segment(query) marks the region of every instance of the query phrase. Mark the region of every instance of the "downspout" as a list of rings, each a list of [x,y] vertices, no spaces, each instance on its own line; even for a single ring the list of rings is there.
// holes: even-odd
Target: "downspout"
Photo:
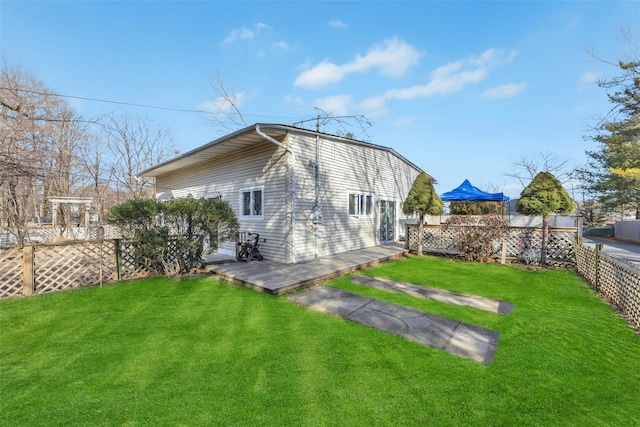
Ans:
[[[295,198],[296,194],[295,190],[296,186],[295,163],[295,154],[289,147],[285,145],[261,131],[259,125],[255,124],[255,128],[257,133],[262,137],[288,152],[290,154],[289,161],[291,172],[291,210],[290,233],[290,258],[292,263],[296,263],[295,248]]]
[[[314,254],[315,258],[318,258],[318,226],[319,220],[318,216],[319,210],[319,150],[319,136],[320,135],[316,134],[316,150],[315,157],[316,155],[315,168],[315,191],[314,220],[314,229],[315,233],[314,238]]]

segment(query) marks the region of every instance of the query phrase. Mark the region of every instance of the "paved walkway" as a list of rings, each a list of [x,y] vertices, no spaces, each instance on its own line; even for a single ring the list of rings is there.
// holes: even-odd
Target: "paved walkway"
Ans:
[[[613,257],[631,264],[637,267],[640,266],[640,244],[636,243],[622,241],[611,238],[589,236],[583,238],[583,242],[588,245],[593,247],[597,243],[603,244],[602,252],[607,254]]]
[[[431,299],[447,303],[498,313],[511,313],[513,310],[513,305],[507,302],[495,300],[478,296],[460,294],[445,290],[407,283],[394,281],[387,279],[362,276],[353,276],[352,282],[371,287],[418,297]]]
[[[221,280],[244,286],[275,295],[279,295],[297,288],[313,285],[367,267],[392,259],[404,256],[407,252],[403,244],[394,244],[382,245],[339,254],[334,256],[321,258],[311,261],[294,264],[284,264],[276,263],[267,259],[263,261],[239,262],[234,258],[217,254],[205,257],[205,268],[218,275]]]
[[[329,287],[320,286],[289,296],[290,300],[313,309],[329,313],[430,346],[488,365],[493,360],[498,342],[497,332],[474,325],[448,319]],[[313,285],[391,259],[405,255],[406,251],[401,244],[389,244],[346,253],[297,264],[281,264],[266,260],[249,263],[237,261],[232,257],[217,255],[205,258],[205,266],[222,280],[238,284],[276,295],[298,288]],[[501,313],[509,313],[513,308],[510,304],[498,301],[383,279],[377,279],[355,276],[352,280],[357,283],[420,297],[426,297],[445,302]]]
[[[336,315],[352,321],[403,337],[415,342],[440,349],[462,357],[486,364],[492,363],[498,343],[498,332],[477,326],[436,316],[427,313],[329,287],[319,286],[288,297],[292,301],[312,309]]]

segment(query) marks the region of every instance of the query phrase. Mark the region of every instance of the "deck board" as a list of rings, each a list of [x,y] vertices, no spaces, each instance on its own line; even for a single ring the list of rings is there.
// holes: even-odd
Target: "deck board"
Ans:
[[[205,267],[217,275],[221,280],[251,288],[274,295],[279,295],[295,289],[319,283],[387,260],[405,256],[408,252],[402,244],[388,244],[353,251],[296,264],[282,264],[267,260],[259,261],[254,261],[250,263],[236,261],[234,258],[216,254],[205,258]]]

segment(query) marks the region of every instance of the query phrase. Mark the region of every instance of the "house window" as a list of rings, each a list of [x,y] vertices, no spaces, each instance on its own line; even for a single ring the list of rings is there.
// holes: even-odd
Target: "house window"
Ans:
[[[256,187],[240,189],[240,217],[244,219],[263,219],[264,193],[263,185],[259,187]]]
[[[348,210],[350,216],[363,217],[369,217],[373,216],[373,195],[369,193],[362,193],[350,192],[348,200]]]

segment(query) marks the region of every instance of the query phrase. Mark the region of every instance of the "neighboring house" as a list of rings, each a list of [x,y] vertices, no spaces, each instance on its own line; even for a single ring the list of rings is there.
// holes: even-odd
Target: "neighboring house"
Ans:
[[[399,222],[403,203],[416,177],[422,170],[390,148],[346,138],[278,124],[256,124],[230,134],[141,172],[141,176],[156,178],[156,190],[158,199],[191,196],[197,198],[220,197],[230,203],[238,217],[241,231],[260,233],[261,251],[267,259],[284,263],[294,263],[398,240]],[[237,252],[236,242],[223,242],[218,251],[231,255]]]

